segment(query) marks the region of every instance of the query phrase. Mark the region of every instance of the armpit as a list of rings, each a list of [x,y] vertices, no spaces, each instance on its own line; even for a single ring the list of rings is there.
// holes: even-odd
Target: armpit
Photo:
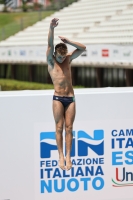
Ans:
[[[54,65],[54,61],[51,59],[48,60],[48,65],[50,65],[53,69]]]

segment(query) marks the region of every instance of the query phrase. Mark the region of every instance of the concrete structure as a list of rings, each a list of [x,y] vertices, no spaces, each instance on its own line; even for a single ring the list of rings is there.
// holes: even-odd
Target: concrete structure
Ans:
[[[73,62],[75,65],[100,66],[116,66],[131,68],[133,67],[133,0],[94,0],[80,0],[57,12],[41,21],[38,22],[32,26],[27,28],[23,31],[20,32],[15,35],[10,37],[4,41],[0,42],[1,55],[6,55],[1,57],[0,63],[7,61],[8,62],[31,62],[35,64],[39,62],[44,64],[45,62],[46,64],[45,53],[47,45],[47,39],[49,24],[52,18],[56,17],[60,19],[59,25],[55,30],[55,45],[60,41],[57,35],[62,35],[72,40],[78,41],[85,44],[87,46],[87,50],[85,54],[84,54]],[[31,53],[28,51],[35,51],[30,58]],[[43,48],[42,52],[37,53]],[[42,59],[41,57],[37,55],[42,54]],[[8,51],[12,51],[12,53],[8,53]],[[18,56],[16,58],[16,51],[17,53]]]

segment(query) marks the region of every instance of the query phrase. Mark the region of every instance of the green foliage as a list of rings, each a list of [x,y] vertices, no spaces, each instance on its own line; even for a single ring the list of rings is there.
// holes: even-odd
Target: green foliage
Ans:
[[[49,89],[53,89],[53,85],[51,84],[43,84],[31,82],[27,82],[14,80],[6,79],[0,79],[0,84],[2,92],[3,91],[19,90],[36,90]]]
[[[22,7],[23,12],[27,12],[28,10],[28,8],[26,4],[23,4]]]
[[[53,85],[51,84],[44,84],[32,82],[27,82],[14,80],[6,79],[0,79],[0,84],[2,92],[3,91],[23,90],[41,90],[50,89],[54,89]],[[74,86],[74,88],[84,88],[81,86]]]
[[[23,12],[27,12],[28,8],[27,9],[26,1],[24,0],[22,0],[22,6]]]
[[[5,0],[0,0],[0,4],[5,4]]]

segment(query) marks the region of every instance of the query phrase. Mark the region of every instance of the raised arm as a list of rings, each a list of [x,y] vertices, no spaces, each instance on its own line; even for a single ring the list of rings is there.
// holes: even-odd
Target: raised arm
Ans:
[[[53,59],[54,45],[54,29],[58,24],[58,22],[56,22],[60,19],[55,18],[53,19],[52,20],[50,24],[48,36],[48,45],[46,54],[47,60],[49,66],[53,67],[54,63],[53,64]]]
[[[70,61],[71,61],[76,58],[84,52],[86,48],[86,46],[78,42],[75,42],[68,39],[64,37],[60,36],[59,37],[63,42],[73,46],[76,48],[73,52],[70,53]]]

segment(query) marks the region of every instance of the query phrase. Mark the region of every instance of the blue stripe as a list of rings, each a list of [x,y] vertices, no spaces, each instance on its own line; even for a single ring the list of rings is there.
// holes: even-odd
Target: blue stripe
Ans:
[[[41,132],[40,135],[40,141],[44,139],[51,139],[55,140],[56,139],[55,134],[55,132]]]
[[[86,138],[92,140],[102,140],[104,137],[104,131],[102,130],[94,130],[94,137],[93,138],[85,132],[81,130],[82,131],[78,131],[78,139],[81,138]]]

